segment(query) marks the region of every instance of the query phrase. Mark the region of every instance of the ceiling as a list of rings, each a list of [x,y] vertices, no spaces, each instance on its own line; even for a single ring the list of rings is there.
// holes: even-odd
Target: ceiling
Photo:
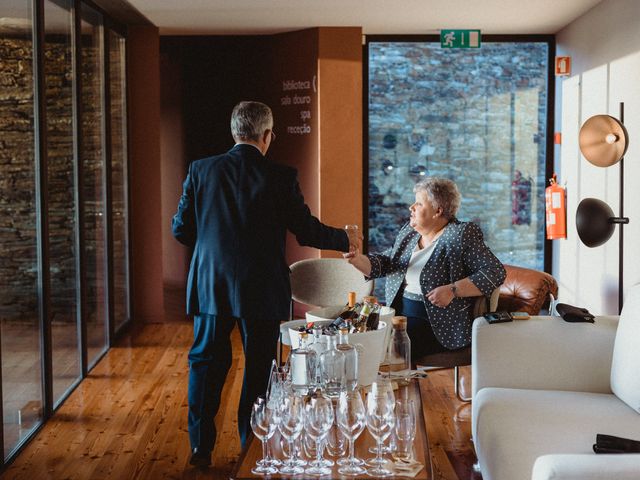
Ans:
[[[597,4],[602,0],[179,0],[127,0],[159,28],[162,35],[264,34],[268,34],[320,26],[363,26],[363,34],[438,34],[440,29],[479,28],[486,34],[554,34]]]

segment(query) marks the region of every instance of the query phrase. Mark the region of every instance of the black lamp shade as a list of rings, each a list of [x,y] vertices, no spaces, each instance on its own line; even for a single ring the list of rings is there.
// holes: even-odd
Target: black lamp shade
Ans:
[[[612,220],[614,216],[612,209],[604,202],[600,200],[592,198],[587,198],[582,200],[578,206],[576,214],[576,225],[578,234],[582,242],[589,247],[596,247],[602,245],[607,242],[612,235],[615,229],[615,224]]]

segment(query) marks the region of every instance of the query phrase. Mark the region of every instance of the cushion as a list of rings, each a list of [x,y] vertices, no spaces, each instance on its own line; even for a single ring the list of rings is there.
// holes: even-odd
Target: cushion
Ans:
[[[509,265],[504,265],[507,274],[505,280],[500,288],[500,297],[498,303],[498,310],[515,311],[523,311],[533,315],[538,315],[540,311],[549,301],[549,295],[551,292],[557,299],[558,293],[558,286],[556,281],[550,274],[540,271]]]
[[[484,480],[511,480],[530,479],[534,463],[539,456],[550,454],[582,454],[595,456],[591,448],[599,432],[627,438],[638,438],[640,430],[640,416],[612,394],[539,390],[484,388],[473,398],[473,437]]]
[[[615,395],[640,414],[640,284],[632,287],[628,292],[620,317],[614,345],[611,375],[611,388]]]

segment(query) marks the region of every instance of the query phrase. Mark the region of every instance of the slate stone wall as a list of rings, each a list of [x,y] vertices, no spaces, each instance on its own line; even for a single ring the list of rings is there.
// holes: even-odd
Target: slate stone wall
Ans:
[[[37,318],[38,307],[36,292],[38,277],[36,231],[34,133],[32,50],[29,43],[19,38],[0,39],[0,263],[0,318],[7,318]]]
[[[34,121],[34,93],[31,40],[16,38],[1,38],[0,43],[0,205],[0,284],[0,318],[16,320],[36,321],[38,313],[37,292],[37,250]],[[76,260],[77,205],[75,196],[72,52],[66,38],[60,37],[60,41],[47,37],[45,53],[48,177],[48,209],[46,213],[49,231],[51,291],[50,304],[52,320],[75,322],[77,285]],[[104,227],[105,213],[103,181],[104,165],[102,138],[103,109],[96,76],[102,72],[88,67],[95,64],[97,49],[85,48],[82,60],[84,66],[82,80],[84,87],[95,84],[95,88],[83,88],[83,146],[81,154],[84,175],[83,190],[85,201],[84,219],[86,255],[86,280],[89,309],[103,307],[93,305],[104,303]]]

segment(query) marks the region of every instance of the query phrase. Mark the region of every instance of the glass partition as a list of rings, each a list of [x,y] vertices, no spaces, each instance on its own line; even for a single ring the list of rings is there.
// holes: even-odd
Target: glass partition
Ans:
[[[102,16],[94,9],[82,3],[81,8],[81,25],[80,54],[82,74],[81,79],[81,93],[80,158],[82,173],[82,198],[84,205],[82,224],[84,230],[85,292],[85,307],[84,311],[86,323],[88,364],[92,365],[107,348],[108,340],[107,307],[106,220],[105,184],[106,180],[104,145],[104,56],[102,38]]]
[[[109,22],[110,30],[104,28],[103,12],[93,4],[72,0],[6,0],[0,3],[0,356],[2,363],[0,369],[0,448],[4,462],[10,460],[109,348],[110,332],[116,331],[130,320],[126,74],[124,25]],[[111,245],[107,245],[108,232],[112,232]]]
[[[74,152],[74,86],[73,21],[71,0],[48,0],[44,2],[45,24],[45,54],[44,59],[47,131],[49,251],[51,296],[49,317],[51,322],[53,398],[55,405],[67,391],[81,376],[81,356],[79,346],[78,323],[79,290],[78,255],[77,192]]]
[[[113,278],[113,315],[116,331],[130,319],[129,304],[128,235],[128,223],[127,140],[126,101],[126,39],[110,29],[108,33],[109,51],[110,100],[111,116],[111,176],[112,200]]]
[[[1,379],[4,459],[42,422],[43,406],[40,327],[38,251],[37,224],[38,220],[37,203],[34,98],[32,9],[30,0],[5,0],[0,5],[0,71],[2,99],[0,103],[0,246],[0,342],[2,366]]]
[[[413,186],[424,176],[441,176],[455,180],[462,194],[462,204],[457,216],[460,220],[478,222],[484,233],[486,242],[502,262],[544,271],[544,195],[546,170],[548,42],[493,42],[484,40],[480,49],[444,49],[434,42],[373,41],[368,44],[369,62],[368,104],[369,140],[368,244],[370,252],[379,252],[392,246],[396,234],[409,217],[408,207],[414,200]],[[376,294],[382,295],[384,281],[376,281]]]

